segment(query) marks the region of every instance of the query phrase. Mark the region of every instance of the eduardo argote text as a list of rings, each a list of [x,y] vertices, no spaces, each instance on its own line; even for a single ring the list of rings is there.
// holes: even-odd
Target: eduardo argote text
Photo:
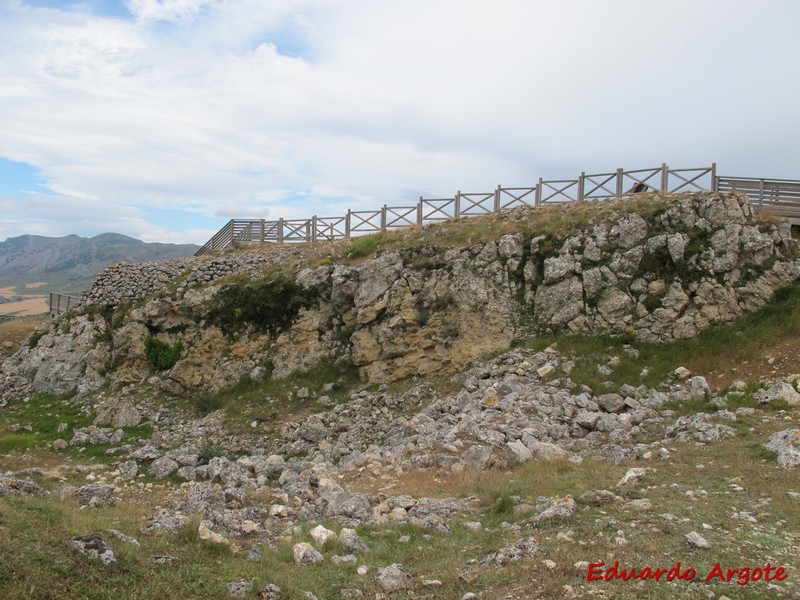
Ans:
[[[587,581],[610,581],[618,579],[626,581],[651,579],[659,582],[664,581],[693,581],[698,575],[695,569],[690,567],[682,568],[680,562],[669,568],[652,568],[648,566],[638,569],[634,567],[628,568],[621,568],[618,561],[608,568],[604,562],[589,563],[586,577]],[[743,586],[756,581],[784,581],[788,576],[785,568],[781,566],[775,567],[768,562],[762,567],[755,567],[723,568],[718,561],[706,574],[700,574],[704,582],[726,582],[735,581],[738,585]]]

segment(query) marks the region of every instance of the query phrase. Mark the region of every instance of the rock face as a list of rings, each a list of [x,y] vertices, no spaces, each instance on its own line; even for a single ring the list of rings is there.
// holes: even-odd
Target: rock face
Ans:
[[[764,443],[764,447],[769,450],[777,453],[777,461],[780,466],[789,468],[800,466],[800,429],[787,429],[774,434]]]
[[[362,264],[343,264],[329,260],[322,266],[304,268],[302,247],[280,246],[209,257],[133,265],[117,264],[102,273],[84,299],[84,314],[63,316],[37,333],[38,340],[3,362],[0,391],[11,398],[39,390],[53,393],[92,391],[107,382],[122,387],[156,374],[155,384],[171,395],[232,386],[244,373],[264,377],[258,369],[270,361],[275,378],[325,361],[352,360],[366,381],[383,382],[419,375],[453,373],[480,355],[506,349],[526,324],[542,331],[569,331],[589,333],[633,333],[640,339],[658,341],[691,337],[712,324],[728,321],[769,301],[775,290],[799,278],[798,246],[788,224],[756,221],[746,195],[700,193],[655,200],[648,219],[620,207],[614,218],[601,219],[561,238],[523,233],[536,219],[529,210],[510,211],[502,218],[520,224],[520,232],[470,247],[416,247],[384,252]],[[264,277],[265,269],[297,265],[293,279],[306,305],[278,335],[266,335],[251,327],[234,337],[226,337],[209,312],[221,289],[219,278],[238,274],[254,280]],[[182,345],[177,363],[157,374],[146,358],[143,340],[149,334],[165,345]],[[102,420],[120,427],[136,422],[138,415],[125,406],[109,407]],[[616,414],[623,409],[619,397],[607,396],[601,405],[605,414]],[[144,301],[136,309],[125,308],[136,299]],[[698,384],[692,393],[708,393]]]

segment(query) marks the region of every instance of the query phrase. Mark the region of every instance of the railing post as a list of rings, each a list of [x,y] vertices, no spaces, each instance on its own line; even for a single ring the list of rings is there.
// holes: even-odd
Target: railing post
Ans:
[[[460,209],[461,193],[460,189],[455,196],[454,201],[454,220],[460,220]]]
[[[345,225],[345,239],[349,239],[350,238],[351,226],[351,209],[348,209],[346,216]]]
[[[581,203],[584,199],[585,187],[585,172],[581,172],[578,180],[577,201]]]
[[[711,166],[711,191],[718,192],[718,183],[716,173],[716,163],[714,162]]]
[[[387,206],[388,205],[384,204],[381,210],[381,219],[380,228],[381,232],[385,232],[387,227]]]
[[[311,219],[311,241],[316,243],[317,239],[317,216],[313,215]]]
[[[494,195],[494,199],[493,212],[497,213],[500,211],[501,195],[501,189],[502,191],[501,185],[498,185],[495,191]]]
[[[540,177],[536,186],[535,199],[535,205],[537,206],[541,205],[542,201],[542,190],[543,178]]]
[[[421,195],[420,197],[417,209],[417,225],[421,226],[423,221],[423,198]]]
[[[760,179],[759,182],[759,200],[758,204],[759,206],[759,210],[763,209],[764,193],[764,179]]]
[[[616,188],[616,198],[621,199],[623,194],[624,171],[621,167],[616,170],[617,175]]]
[[[282,244],[284,241],[284,220],[281,216],[278,220],[278,243]]]
[[[261,218],[260,223],[260,242],[263,243],[265,242],[266,232],[265,224],[265,220]]]
[[[668,183],[669,171],[666,163],[662,163],[661,172],[661,192],[664,193],[668,192]]]

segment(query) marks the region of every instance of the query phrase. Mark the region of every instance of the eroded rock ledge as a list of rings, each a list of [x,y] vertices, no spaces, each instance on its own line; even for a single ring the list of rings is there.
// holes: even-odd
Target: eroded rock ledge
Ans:
[[[519,222],[519,232],[469,247],[448,247],[446,236],[438,246],[413,246],[385,252],[361,264],[317,256],[317,267],[302,263],[303,250],[297,246],[246,250],[208,258],[111,267],[98,277],[80,312],[59,318],[37,333],[29,345],[3,363],[1,391],[9,397],[35,392],[93,391],[106,382],[122,387],[148,380],[170,394],[221,389],[268,363],[276,377],[326,361],[351,360],[367,382],[384,382],[412,376],[453,373],[481,355],[507,349],[514,338],[539,331],[633,334],[639,339],[659,341],[687,338],[716,323],[729,321],[768,302],[776,290],[799,278],[798,246],[787,223],[757,220],[745,195],[702,193],[652,200],[658,208],[643,216],[622,206],[612,218],[589,220],[572,236],[536,235],[539,212],[523,209],[502,215],[505,222]],[[273,336],[248,326],[227,337],[214,316],[215,300],[225,285],[238,285],[273,276],[278,268],[289,275],[306,302],[289,326]],[[145,355],[144,340],[149,335],[168,345],[181,344],[180,359],[166,371],[155,373]],[[554,207],[566,213],[571,207]]]

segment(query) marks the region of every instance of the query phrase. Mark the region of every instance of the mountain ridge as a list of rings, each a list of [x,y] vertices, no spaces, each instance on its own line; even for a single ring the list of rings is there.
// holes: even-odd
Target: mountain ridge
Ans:
[[[119,233],[107,232],[91,237],[83,237],[75,234],[59,237],[51,237],[29,234],[11,237],[0,243],[0,284],[17,287],[44,281],[48,284],[46,290],[51,292],[56,288],[77,292],[89,287],[96,274],[117,261],[140,262],[192,256],[199,246],[191,244],[148,243]]]

